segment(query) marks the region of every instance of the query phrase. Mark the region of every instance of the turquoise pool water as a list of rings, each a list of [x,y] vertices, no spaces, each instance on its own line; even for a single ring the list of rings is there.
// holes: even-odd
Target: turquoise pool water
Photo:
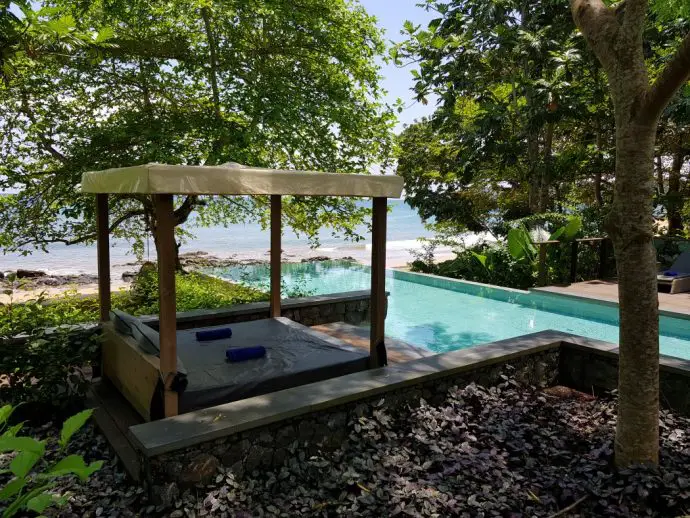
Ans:
[[[541,293],[528,293],[397,271],[387,271],[386,289],[390,292],[386,328],[386,335],[439,352],[449,351],[544,330],[552,329],[615,343],[618,343],[618,312],[616,307]],[[354,263],[331,261],[325,262],[282,265],[283,296],[315,295],[369,289],[370,285],[369,267]],[[690,320],[662,316],[660,323],[661,354],[690,359]],[[252,265],[210,270],[212,274],[251,286],[266,289],[268,285],[268,265]]]

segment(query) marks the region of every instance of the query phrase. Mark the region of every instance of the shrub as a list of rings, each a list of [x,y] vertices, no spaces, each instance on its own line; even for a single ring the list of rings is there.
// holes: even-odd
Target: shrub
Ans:
[[[27,413],[29,417],[41,417],[49,420],[55,413],[62,415],[80,407],[89,385],[91,366],[98,364],[100,339],[97,328],[81,329],[58,328],[51,330],[40,328],[36,329],[23,341],[14,343],[5,337],[0,358],[0,372],[5,378],[0,388],[0,400],[14,404],[24,403],[22,411]]]
[[[22,423],[11,427],[6,426],[15,408],[10,405],[0,408],[0,429],[3,433],[0,437],[0,453],[15,453],[9,465],[9,472],[14,476],[0,491],[0,501],[6,506],[3,514],[3,518],[9,518],[23,511],[36,513],[40,515],[51,506],[61,506],[67,502],[69,495],[54,494],[50,492],[57,484],[57,480],[63,477],[76,476],[85,482],[91,475],[102,467],[103,461],[92,462],[88,466],[81,455],[68,455],[51,464],[45,459],[46,442],[30,437],[16,435],[22,430]],[[92,414],[92,410],[86,410],[66,420],[63,425],[58,443],[60,453],[64,452],[74,434],[82,428]]]
[[[178,311],[187,311],[197,309],[212,309],[225,307],[237,304],[268,300],[268,294],[251,288],[231,283],[220,279],[196,272],[189,273],[177,273],[176,278],[176,298]],[[157,271],[153,265],[149,266],[145,265],[133,283],[128,300],[119,308],[135,315],[153,314],[158,313],[159,309]]]
[[[535,279],[532,264],[514,259],[508,251],[506,247],[499,244],[480,243],[457,253],[456,259],[442,262],[437,265],[430,265],[420,260],[414,262],[411,266],[412,270],[427,273],[433,273],[438,275],[484,283],[521,289],[526,289],[534,285]]]

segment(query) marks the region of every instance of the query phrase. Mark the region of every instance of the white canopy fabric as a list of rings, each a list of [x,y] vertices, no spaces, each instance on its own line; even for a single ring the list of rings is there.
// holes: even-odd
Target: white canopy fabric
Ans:
[[[403,180],[398,176],[344,174],[255,168],[232,163],[220,166],[193,166],[150,163],[150,164],[83,173],[81,188],[83,192],[122,194],[132,193],[143,194],[256,195],[336,196],[399,198],[402,192]]]

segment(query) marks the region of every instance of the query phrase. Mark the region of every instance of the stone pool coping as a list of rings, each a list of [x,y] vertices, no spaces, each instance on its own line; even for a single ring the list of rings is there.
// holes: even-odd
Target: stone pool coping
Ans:
[[[131,427],[130,438],[136,449],[147,459],[304,415],[322,412],[335,407],[444,378],[451,378],[463,373],[548,351],[558,351],[561,359],[561,376],[568,384],[586,390],[615,388],[617,369],[618,345],[557,331],[548,330],[465,349],[458,350],[404,363],[357,373],[209,408]],[[690,360],[662,356],[660,362],[662,377],[662,388],[672,382],[674,392],[685,390],[690,383]],[[600,364],[601,375],[595,377],[590,366]],[[680,403],[687,412],[687,404]]]

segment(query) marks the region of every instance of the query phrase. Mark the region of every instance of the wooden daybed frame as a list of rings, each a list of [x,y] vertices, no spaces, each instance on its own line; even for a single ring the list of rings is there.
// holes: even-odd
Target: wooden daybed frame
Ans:
[[[176,320],[173,195],[270,195],[271,222],[270,237],[270,317],[281,317],[281,253],[282,211],[281,196],[333,196],[373,198],[372,238],[371,321],[369,367],[373,368],[385,365],[384,321],[386,308],[385,282],[387,198],[398,198],[402,193],[403,179],[395,176],[341,174],[254,168],[233,164],[222,166],[198,166],[148,164],[137,166],[83,173],[81,191],[96,194],[96,211],[100,317],[104,332],[102,373],[146,420],[151,420],[150,405],[159,384],[163,387],[163,410],[166,417],[178,415],[178,394],[173,387],[177,372]],[[111,305],[108,198],[110,194],[152,195],[157,223],[159,292],[160,308],[159,320],[160,352],[159,356],[144,353],[134,340],[116,331],[110,320]]]

